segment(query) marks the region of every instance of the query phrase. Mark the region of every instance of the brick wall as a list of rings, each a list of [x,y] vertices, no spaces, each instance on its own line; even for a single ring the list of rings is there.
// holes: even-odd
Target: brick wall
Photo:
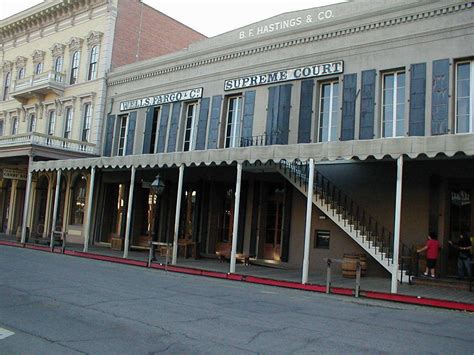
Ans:
[[[207,38],[205,36],[147,5],[142,3],[138,0],[119,0],[112,57],[112,67],[116,67],[127,64],[177,51],[187,47],[190,43]]]

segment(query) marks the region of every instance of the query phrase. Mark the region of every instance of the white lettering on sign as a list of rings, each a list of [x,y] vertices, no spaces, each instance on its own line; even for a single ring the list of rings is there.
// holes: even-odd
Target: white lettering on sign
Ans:
[[[27,180],[27,172],[23,170],[20,170],[8,168],[4,168],[2,171],[2,176],[4,179],[21,180]]]
[[[227,91],[262,85],[288,81],[314,77],[330,75],[343,73],[343,60],[340,61],[332,62],[297,68],[260,74],[227,80],[224,83],[224,90]]]
[[[333,18],[334,14],[332,10],[330,9],[324,11],[320,11],[313,14],[313,13],[302,16],[295,17],[284,20],[252,27],[245,30],[239,32],[239,39],[241,40],[258,36],[287,29],[298,27],[302,25],[311,24]]]
[[[197,99],[201,98],[203,93],[203,88],[196,88],[192,89],[148,97],[126,101],[120,102],[120,111],[124,111],[163,104],[176,102]]]

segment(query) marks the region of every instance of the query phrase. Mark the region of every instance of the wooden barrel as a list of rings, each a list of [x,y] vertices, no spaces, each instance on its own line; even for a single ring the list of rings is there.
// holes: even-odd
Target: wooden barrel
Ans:
[[[367,258],[365,254],[344,254],[343,258],[342,267],[342,273],[343,277],[348,278],[356,278],[356,271],[357,263],[359,260],[361,267],[361,276],[365,276],[367,271]]]

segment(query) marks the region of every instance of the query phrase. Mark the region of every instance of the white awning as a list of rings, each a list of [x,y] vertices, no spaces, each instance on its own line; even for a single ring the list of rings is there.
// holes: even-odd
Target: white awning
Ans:
[[[469,156],[474,156],[474,134],[467,134],[455,135],[447,135],[424,137],[408,137],[321,143],[242,147],[244,148],[213,149],[185,152],[134,155],[126,156],[86,158],[36,162],[32,163],[32,171],[42,171],[87,169],[94,166],[98,168],[121,168],[170,167],[183,165],[188,166],[231,164],[235,162],[245,162],[254,163],[258,161],[264,163],[270,161],[278,162],[283,159],[290,161],[297,159],[304,161],[313,158],[315,162],[358,159],[363,160],[370,158],[378,160],[388,157],[395,159],[402,155],[414,159],[420,156],[431,158],[440,155],[451,157],[459,153]]]

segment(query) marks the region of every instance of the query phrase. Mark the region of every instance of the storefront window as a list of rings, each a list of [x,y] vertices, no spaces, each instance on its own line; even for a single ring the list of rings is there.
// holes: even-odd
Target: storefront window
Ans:
[[[86,180],[85,176],[81,175],[81,176],[77,177],[73,186],[71,206],[71,212],[70,223],[74,225],[82,225],[84,218],[84,212],[86,193]]]

